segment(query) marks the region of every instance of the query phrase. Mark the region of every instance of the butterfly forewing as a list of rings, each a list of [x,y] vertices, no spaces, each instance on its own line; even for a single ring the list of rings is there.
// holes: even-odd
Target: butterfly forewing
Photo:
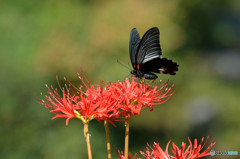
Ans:
[[[140,41],[140,37],[136,28],[132,29],[132,30],[130,34],[129,48],[130,58],[133,68],[134,66],[136,63],[136,62],[135,58],[136,54]]]
[[[159,31],[157,27],[156,27],[149,29],[144,35],[142,38],[142,39],[139,44],[139,46],[135,55],[135,63],[141,65],[156,58],[160,58],[161,56],[161,50],[159,42]]]

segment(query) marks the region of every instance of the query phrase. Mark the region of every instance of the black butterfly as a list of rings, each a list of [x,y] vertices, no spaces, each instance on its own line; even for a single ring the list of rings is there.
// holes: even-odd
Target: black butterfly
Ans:
[[[130,72],[136,77],[139,78],[154,79],[158,78],[159,77],[153,73],[157,73],[175,75],[178,70],[178,66],[177,63],[176,63],[171,60],[166,59],[168,58],[161,58],[162,53],[161,48],[159,42],[159,31],[157,27],[153,27],[147,31],[141,40],[136,28],[133,28],[130,34],[130,36],[129,49],[131,62],[134,69]]]

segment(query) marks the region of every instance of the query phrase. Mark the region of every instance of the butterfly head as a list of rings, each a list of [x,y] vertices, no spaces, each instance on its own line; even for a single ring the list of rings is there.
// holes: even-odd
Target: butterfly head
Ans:
[[[144,75],[140,70],[136,69],[135,69],[130,72],[130,73],[135,76],[135,77],[140,78],[144,77]]]

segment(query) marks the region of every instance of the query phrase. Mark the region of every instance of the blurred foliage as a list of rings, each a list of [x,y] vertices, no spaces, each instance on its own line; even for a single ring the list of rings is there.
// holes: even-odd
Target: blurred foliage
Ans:
[[[138,1],[119,1],[73,0],[65,1],[9,0],[0,2],[0,51],[1,95],[0,120],[1,124],[0,131],[0,158],[9,159],[23,159],[27,158],[42,159],[72,159],[86,158],[86,149],[81,122],[75,119],[70,121],[69,126],[65,126],[65,119],[50,120],[53,115],[49,113],[47,109],[37,103],[37,98],[41,98],[39,92],[46,92],[45,83],[56,85],[56,74],[62,79],[63,75],[75,83],[79,82],[75,73],[82,69],[91,83],[97,83],[101,80],[107,80],[113,82],[130,77],[130,71],[119,64],[117,59],[128,67],[129,60],[128,45],[130,31],[133,27],[137,28],[141,36],[150,28],[154,26],[159,27],[161,33],[160,40],[164,56],[178,62],[180,69],[176,76],[170,76],[160,75],[160,79],[165,80],[170,79],[170,83],[175,83],[177,90],[168,102],[154,108],[152,112],[146,110],[131,120],[130,139],[130,151],[134,153],[144,149],[147,142],[151,144],[155,141],[164,147],[170,139],[179,145],[183,141],[187,142],[187,137],[198,138],[210,135],[217,143],[213,150],[239,150],[240,137],[239,116],[240,109],[239,104],[240,87],[239,82],[240,76],[239,67],[240,19],[240,4],[238,0],[211,0],[207,1],[197,0],[178,0],[166,1],[162,0]],[[103,123],[91,122],[90,127],[91,139],[94,158],[106,158],[105,137]],[[123,150],[124,140],[124,123],[117,123],[117,128],[111,126],[112,153],[115,159],[118,149]]]

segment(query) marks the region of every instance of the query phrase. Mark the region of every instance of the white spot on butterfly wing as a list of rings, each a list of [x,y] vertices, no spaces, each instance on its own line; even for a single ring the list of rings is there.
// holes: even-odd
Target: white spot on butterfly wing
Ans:
[[[162,68],[159,68],[160,73],[163,73],[164,69],[165,68],[160,67]]]

